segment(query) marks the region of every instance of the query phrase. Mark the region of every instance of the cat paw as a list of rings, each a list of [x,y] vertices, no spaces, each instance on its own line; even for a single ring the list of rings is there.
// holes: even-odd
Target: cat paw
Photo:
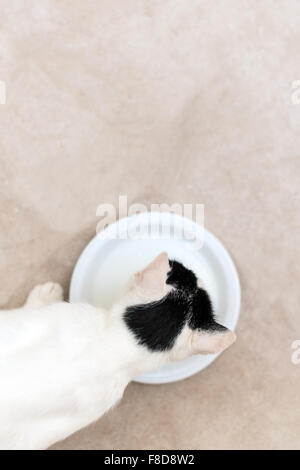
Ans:
[[[28,297],[27,301],[25,305],[32,308],[37,308],[48,305],[52,303],[59,302],[63,301],[63,290],[60,284],[52,282],[46,282],[48,283],[38,285],[31,291]]]

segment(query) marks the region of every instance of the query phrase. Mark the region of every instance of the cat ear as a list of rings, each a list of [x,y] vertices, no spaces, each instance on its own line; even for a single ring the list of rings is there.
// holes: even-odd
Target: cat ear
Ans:
[[[170,267],[167,253],[164,252],[159,255],[143,270],[135,274],[134,281],[135,279],[135,284],[140,292],[144,295],[149,296],[155,296],[161,294],[165,291],[166,280],[167,274],[170,270]]]
[[[214,323],[210,329],[206,330],[194,331],[192,338],[192,348],[194,354],[218,354],[220,353],[229,347],[236,341],[236,337],[235,333],[228,329],[216,323]]]

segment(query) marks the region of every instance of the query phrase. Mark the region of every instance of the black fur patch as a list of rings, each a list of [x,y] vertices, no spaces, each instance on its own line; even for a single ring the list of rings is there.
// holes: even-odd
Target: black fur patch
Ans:
[[[177,337],[181,332],[187,318],[189,307],[184,296],[176,292],[171,292],[159,301],[141,305],[138,305],[127,308],[124,319],[129,329],[133,332],[139,343],[147,347],[153,351],[164,351],[172,348]]]
[[[124,315],[124,319],[128,327],[134,334],[139,343],[154,351],[163,351],[171,349],[186,323],[192,330],[204,330],[214,332],[226,329],[215,322],[212,304],[208,293],[203,289],[197,287],[197,279],[195,274],[180,263],[174,260],[170,262],[170,271],[168,274],[166,283],[175,287],[172,291],[159,301],[141,305],[137,305],[127,308]]]
[[[204,330],[209,330],[215,327],[215,322],[212,303],[210,298],[207,292],[203,288],[198,288],[193,296],[192,301],[191,315],[188,322],[190,328],[193,330],[199,329]]]
[[[181,289],[189,292],[193,292],[197,287],[197,278],[193,271],[186,268],[180,263],[174,260],[170,260],[169,262],[171,270],[169,271],[166,283],[171,285],[178,289]]]

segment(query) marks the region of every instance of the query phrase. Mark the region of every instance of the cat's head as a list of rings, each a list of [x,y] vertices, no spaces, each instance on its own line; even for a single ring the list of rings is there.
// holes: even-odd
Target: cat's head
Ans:
[[[153,262],[140,272],[136,273],[128,290],[128,303],[124,313],[124,319],[127,326],[134,335],[139,344],[154,352],[168,352],[171,360],[180,360],[194,354],[216,354],[221,352],[232,344],[236,338],[234,333],[215,321],[212,303],[208,294],[203,288],[199,287],[196,275],[177,261],[169,261],[167,253],[162,253],[155,258]]]

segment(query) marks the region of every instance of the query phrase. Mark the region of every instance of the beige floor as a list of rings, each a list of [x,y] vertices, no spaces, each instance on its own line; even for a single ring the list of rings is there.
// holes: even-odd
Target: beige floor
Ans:
[[[10,2],[0,0],[0,79],[6,81],[7,105],[0,105],[0,274],[1,278],[0,305],[7,308],[21,305],[29,289],[36,283],[52,279],[60,281],[67,288],[74,263],[82,249],[95,232],[97,206],[104,202],[115,202],[120,194],[127,194],[130,202],[205,203],[206,226],[224,242],[232,254],[240,273],[243,295],[242,315],[238,328],[238,342],[206,371],[183,382],[164,386],[130,385],[120,405],[98,422],[56,445],[55,449],[185,449],[300,448],[300,367],[291,363],[291,342],[300,338],[299,296],[300,262],[299,226],[300,124],[300,105],[292,104],[292,83],[300,78],[300,4],[298,0],[259,1],[147,0],[98,0],[74,1],[34,0]]]

